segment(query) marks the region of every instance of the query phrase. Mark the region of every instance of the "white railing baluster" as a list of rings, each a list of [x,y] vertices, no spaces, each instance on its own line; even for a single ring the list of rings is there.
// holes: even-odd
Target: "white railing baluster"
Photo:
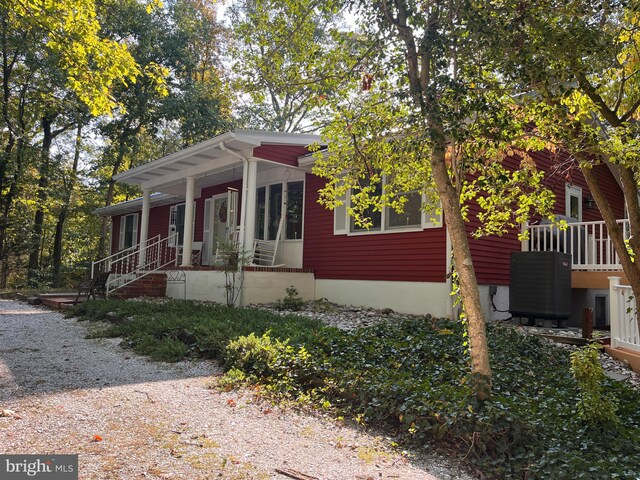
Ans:
[[[529,234],[529,250],[534,251],[561,251],[572,254],[572,268],[580,270],[616,271],[621,270],[619,258],[603,221],[596,221],[592,222],[581,222],[569,223],[564,231],[553,224],[530,225],[527,227]],[[619,220],[618,223],[622,230],[625,240],[629,235],[629,220]]]

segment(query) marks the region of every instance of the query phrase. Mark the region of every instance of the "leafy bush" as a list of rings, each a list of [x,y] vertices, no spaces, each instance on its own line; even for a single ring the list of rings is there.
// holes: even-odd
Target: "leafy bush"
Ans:
[[[606,378],[602,367],[599,361],[599,353],[602,348],[599,343],[591,343],[571,354],[571,371],[578,382],[580,390],[580,400],[577,406],[580,417],[592,425],[606,427],[619,422],[616,412],[615,398],[607,394],[603,384]]]

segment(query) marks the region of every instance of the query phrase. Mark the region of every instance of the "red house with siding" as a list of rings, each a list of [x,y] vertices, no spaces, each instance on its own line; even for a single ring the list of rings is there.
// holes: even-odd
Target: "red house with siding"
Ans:
[[[143,198],[99,209],[99,214],[112,218],[111,256],[94,266],[113,270],[111,290],[150,272],[185,272],[167,285],[167,296],[224,302],[224,275],[219,266],[219,242],[236,241],[254,263],[244,268],[239,304],[267,302],[284,297],[286,287],[294,285],[305,299],[325,298],[338,303],[392,308],[400,312],[453,315],[450,291],[450,249],[445,220],[434,221],[422,212],[420,196],[414,192],[402,215],[386,207],[371,229],[364,230],[354,225],[346,215],[346,205],[331,212],[316,202],[324,180],[310,173],[314,162],[306,147],[321,140],[319,136],[253,131],[235,130],[117,175],[117,181],[142,187]],[[495,319],[508,316],[510,252],[542,247],[536,242],[520,242],[514,234],[469,240],[486,312]],[[556,214],[572,217],[588,235],[584,238],[589,264],[584,269],[574,261],[574,274],[588,270],[620,270],[613,257],[607,263],[599,251],[607,234],[592,225],[601,225],[601,218],[582,175],[575,172],[570,182],[559,175],[547,174],[546,183],[557,194]],[[606,310],[608,286],[602,282],[576,278],[573,294],[576,313],[585,305]],[[619,183],[607,165],[599,165],[598,178],[619,219],[624,219],[624,202]],[[551,158],[544,153],[531,153],[539,168],[551,172]],[[257,256],[255,251],[276,247],[275,255]],[[475,228],[473,220],[469,224],[469,233]]]

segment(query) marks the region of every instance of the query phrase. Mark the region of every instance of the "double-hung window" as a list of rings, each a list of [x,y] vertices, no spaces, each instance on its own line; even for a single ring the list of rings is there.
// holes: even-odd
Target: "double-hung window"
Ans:
[[[138,220],[139,216],[138,212],[133,214],[123,215],[120,219],[120,223],[119,250],[127,249],[137,244],[138,230]]]

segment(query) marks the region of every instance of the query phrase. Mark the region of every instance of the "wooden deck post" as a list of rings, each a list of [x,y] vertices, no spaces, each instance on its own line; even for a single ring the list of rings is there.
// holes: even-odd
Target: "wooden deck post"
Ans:
[[[593,330],[593,308],[589,307],[585,307],[583,310],[582,333],[582,337],[586,339],[591,339]]]

